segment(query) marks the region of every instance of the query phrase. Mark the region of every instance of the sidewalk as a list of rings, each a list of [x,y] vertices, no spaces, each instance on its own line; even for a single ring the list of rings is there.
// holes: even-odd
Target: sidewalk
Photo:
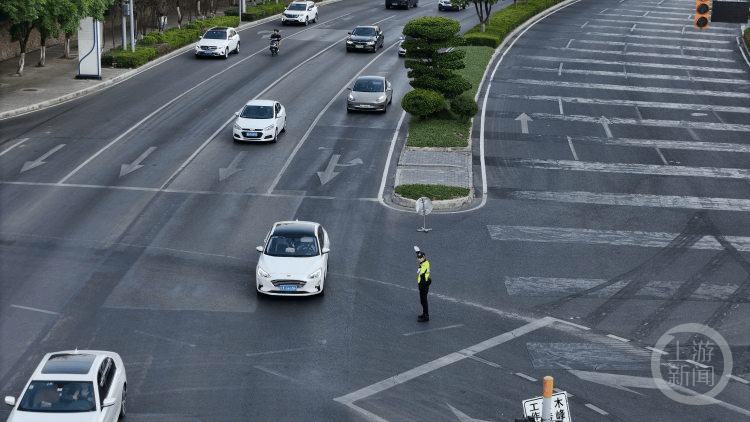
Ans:
[[[0,121],[50,107],[83,96],[93,93],[125,80],[140,72],[146,71],[158,62],[193,47],[189,45],[136,69],[102,68],[102,79],[76,79],[78,62],[77,45],[71,46],[71,59],[62,58],[65,49],[61,44],[47,48],[45,66],[37,67],[40,55],[39,49],[26,54],[23,76],[16,76],[18,57],[0,62]],[[433,201],[433,209],[437,211],[463,208],[474,200],[471,146],[461,149],[440,150],[404,147],[399,156],[395,177],[394,186],[405,184],[435,184],[464,187],[473,191],[470,196],[454,200],[442,201]],[[405,209],[415,210],[416,201],[393,195],[389,203]],[[252,24],[246,23],[242,27]]]

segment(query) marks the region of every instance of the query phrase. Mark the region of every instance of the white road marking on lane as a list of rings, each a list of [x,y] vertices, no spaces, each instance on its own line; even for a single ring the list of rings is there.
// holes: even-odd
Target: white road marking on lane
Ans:
[[[444,356],[424,364],[348,394],[335,398],[334,400],[360,412],[362,409],[352,403],[382,392],[444,367],[475,355],[481,352],[500,345],[504,343],[549,325],[556,321],[552,318],[546,317],[531,322],[516,329],[494,337],[459,351]]]
[[[20,309],[26,310],[43,313],[51,315],[60,315],[58,312],[50,311],[42,309],[31,307],[11,304],[10,307]]]
[[[487,225],[488,231],[492,240],[501,241],[513,241],[547,243],[570,243],[596,245],[635,247],[663,248],[669,245],[671,241],[678,237],[680,233],[631,231],[609,230],[601,230],[574,228]],[[700,250],[723,250],[724,248],[715,238],[706,236],[696,241],[690,248]],[[740,252],[750,252],[750,237],[736,236],[724,236],[725,240],[730,243]]]
[[[671,166],[643,164],[619,163],[608,163],[562,160],[524,159],[515,160],[516,166],[540,169],[610,173],[690,177],[722,178],[733,179],[750,179],[750,169],[699,167]]]

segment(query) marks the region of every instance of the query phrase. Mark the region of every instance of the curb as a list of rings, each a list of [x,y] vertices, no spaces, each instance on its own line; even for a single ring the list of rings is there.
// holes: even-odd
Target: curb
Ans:
[[[480,87],[484,86],[488,73],[492,69],[490,65],[497,59],[497,55],[506,48],[507,44],[517,37],[519,33],[550,14],[579,0],[565,0],[539,13],[521,24],[508,34],[501,42],[495,50],[484,72],[479,84]],[[473,164],[468,170],[468,174],[471,181],[470,192],[469,196],[448,200],[440,200],[432,201],[433,210],[442,211],[455,211],[460,210],[473,202],[476,198],[473,177]],[[469,136],[467,147],[435,148],[426,148],[410,147],[406,145],[406,139],[402,152],[409,149],[417,149],[423,151],[456,152],[467,152],[473,155],[473,137]],[[416,205],[416,200],[404,197],[394,192],[392,195],[392,202],[397,205],[407,208],[415,209]],[[476,94],[474,99],[478,104],[478,100],[481,89]],[[471,127],[473,128],[475,116],[471,118]],[[397,171],[401,164],[397,163]]]

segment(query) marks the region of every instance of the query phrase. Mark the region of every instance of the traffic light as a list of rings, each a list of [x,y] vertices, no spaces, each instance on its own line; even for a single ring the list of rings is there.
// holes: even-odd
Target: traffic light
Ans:
[[[694,24],[695,28],[700,29],[704,29],[708,28],[710,19],[710,6],[711,0],[696,0],[696,4]]]

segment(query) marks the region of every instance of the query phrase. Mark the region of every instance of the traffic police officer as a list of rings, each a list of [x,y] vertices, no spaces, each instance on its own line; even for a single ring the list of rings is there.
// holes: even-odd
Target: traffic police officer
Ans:
[[[429,321],[429,316],[427,296],[431,282],[430,273],[430,264],[426,257],[425,253],[417,249],[418,269],[418,286],[420,298],[420,302],[423,310],[422,314],[418,316],[418,322],[425,322]]]

